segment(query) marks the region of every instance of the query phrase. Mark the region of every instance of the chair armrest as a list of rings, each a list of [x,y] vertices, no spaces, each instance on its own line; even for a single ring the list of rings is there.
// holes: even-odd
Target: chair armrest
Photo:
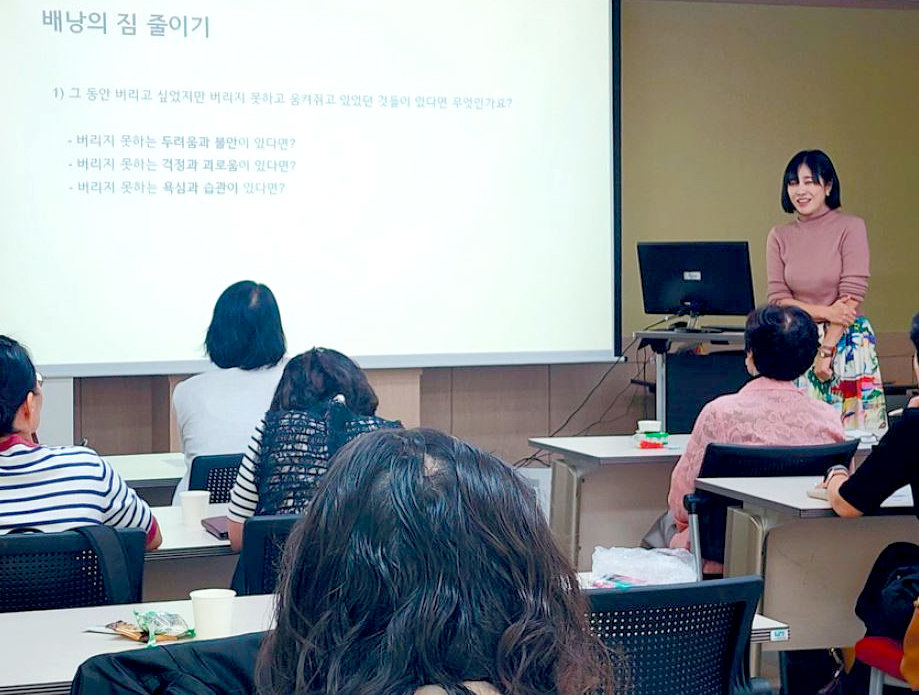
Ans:
[[[700,508],[704,506],[707,500],[702,496],[692,493],[684,496],[683,503],[685,508],[690,515],[699,513]]]

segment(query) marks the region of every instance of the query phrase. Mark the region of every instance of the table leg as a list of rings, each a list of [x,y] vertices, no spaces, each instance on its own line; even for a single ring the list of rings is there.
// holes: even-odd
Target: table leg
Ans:
[[[667,357],[666,352],[655,352],[656,387],[655,388],[655,401],[656,419],[660,421],[662,426],[663,431],[667,431],[666,415],[667,411],[666,396],[666,381]]]
[[[580,500],[580,478],[574,470],[561,461],[555,460],[552,464],[552,496],[550,510],[550,527],[559,546],[572,562],[576,564],[579,546]]]

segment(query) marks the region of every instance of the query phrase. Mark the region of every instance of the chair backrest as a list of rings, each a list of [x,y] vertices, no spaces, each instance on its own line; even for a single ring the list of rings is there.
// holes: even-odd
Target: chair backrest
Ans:
[[[858,440],[839,443],[796,447],[713,444],[708,444],[698,478],[737,477],[822,476],[832,466],[837,464],[848,465],[858,446]],[[699,513],[700,551],[703,558],[723,563],[726,526],[727,507],[740,505],[739,501],[723,496],[697,490],[693,495]]]
[[[192,461],[189,482],[189,490],[206,490],[210,492],[210,503],[224,503],[229,502],[231,489],[235,483],[239,466],[242,460],[243,454],[227,454],[221,455],[196,456]]]
[[[112,534],[114,551],[100,557],[87,536],[77,531],[50,533],[17,533],[0,536],[0,612],[39,610],[139,602],[141,598],[146,533],[138,528],[120,529],[98,526]],[[127,572],[127,586],[122,593],[115,585],[116,574]]]
[[[756,606],[762,593],[762,578],[752,576],[695,583],[632,588],[627,590],[607,589],[585,590],[590,609],[588,618],[591,629],[610,650],[614,673],[614,695],[724,695],[743,692],[748,683],[745,656]]]
[[[197,640],[185,643],[95,656],[83,662],[78,669],[70,690],[71,695],[135,695],[142,693],[255,693],[254,671],[258,652],[265,633],[249,633],[239,636],[210,640]]]
[[[298,515],[267,515],[249,517],[243,526],[243,545],[239,561],[241,574],[234,575],[234,587],[239,595],[267,594],[275,591],[280,563],[286,541],[296,521],[302,517]]]

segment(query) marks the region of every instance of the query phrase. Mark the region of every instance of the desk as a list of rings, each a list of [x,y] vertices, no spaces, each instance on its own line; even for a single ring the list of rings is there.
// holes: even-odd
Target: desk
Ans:
[[[229,587],[238,557],[230,548],[229,541],[216,538],[202,527],[192,528],[184,526],[180,506],[152,507],[152,511],[159,523],[164,542],[157,550],[146,552],[145,559],[143,597],[147,600],[181,599],[187,597],[189,591],[199,588],[218,588]],[[226,516],[228,504],[209,504],[207,517]]]
[[[553,458],[550,524],[557,541],[579,569],[590,569],[593,547],[598,546],[636,546],[653,523],[667,508],[670,473],[685,447],[690,435],[672,435],[669,449],[638,449],[629,435],[608,436],[533,438],[528,440],[530,445],[561,456]]]
[[[806,490],[820,479],[815,477],[785,478],[718,478],[697,480],[697,489],[723,494],[742,501],[744,509],[729,512],[725,557],[725,574],[731,576],[762,572],[765,582],[762,611],[780,621],[793,623],[795,629],[783,648],[802,649],[851,645],[864,634],[864,627],[854,614],[854,605],[877,556],[886,545],[896,541],[919,543],[919,524],[913,514],[911,495],[908,488],[898,492],[885,502],[881,514],[854,519],[841,519],[832,512],[827,502],[806,497]],[[765,645],[765,649],[775,649],[775,645]]]
[[[734,478],[710,478],[697,480],[697,488],[706,491],[731,497],[740,501],[747,507],[775,513],[779,517],[806,518],[838,518],[827,501],[810,497],[806,494],[808,489],[813,487],[823,479],[818,476],[796,477]],[[886,500],[875,516],[912,514],[913,502],[911,488],[907,485],[897,491]]]
[[[133,621],[133,608],[152,609],[179,613],[193,626],[193,614],[190,600],[165,602],[0,614],[0,652],[3,656],[3,667],[0,671],[0,694],[11,695],[69,693],[71,682],[79,665],[88,658],[100,654],[145,648],[140,644],[118,636],[83,632],[86,627],[104,625],[119,619]],[[232,630],[234,635],[263,631],[271,627],[274,595],[237,597],[234,604]]]
[[[690,435],[670,435],[669,448],[644,450],[636,447],[630,435],[530,438],[529,445],[560,455],[552,463],[552,493],[550,509],[550,525],[561,548],[566,551],[579,569],[589,569],[594,545],[635,547],[651,525],[667,508],[667,496],[672,468],[684,451]],[[855,456],[857,462],[869,454],[872,446],[861,442]]]
[[[154,454],[116,455],[103,457],[138,494],[149,503],[155,505],[163,505],[170,504],[175,487],[185,473],[185,459],[182,453],[160,453]]]
[[[4,666],[0,671],[0,695],[52,695],[69,693],[70,684],[80,664],[87,659],[100,654],[145,648],[139,644],[118,636],[83,632],[86,627],[103,625],[118,619],[133,620],[133,609],[170,611],[181,615],[193,626],[191,602],[186,600],[121,606],[109,606],[0,614],[0,650],[4,657]],[[274,595],[237,597],[234,605],[232,633],[236,635],[267,630],[272,626]],[[751,641],[758,642],[787,637],[788,626],[757,614],[754,618]]]

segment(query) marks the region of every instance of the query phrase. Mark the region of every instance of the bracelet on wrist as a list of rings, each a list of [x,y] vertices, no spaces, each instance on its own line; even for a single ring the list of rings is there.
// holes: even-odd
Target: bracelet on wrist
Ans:
[[[836,353],[836,346],[829,346],[821,345],[818,349],[818,353],[819,357],[824,358],[833,358]]]
[[[841,464],[837,464],[828,469],[825,475],[824,480],[824,484],[828,483],[832,478],[839,474],[844,474],[847,478],[849,475],[849,471],[847,467]]]

